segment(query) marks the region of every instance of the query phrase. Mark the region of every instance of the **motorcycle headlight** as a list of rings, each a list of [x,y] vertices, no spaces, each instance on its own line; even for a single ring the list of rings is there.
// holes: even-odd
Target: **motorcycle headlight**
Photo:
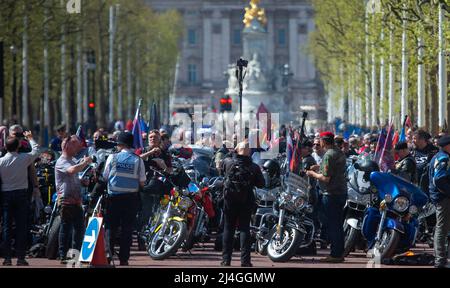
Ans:
[[[409,209],[409,212],[411,215],[415,215],[418,211],[418,210],[417,206],[413,205],[411,205]]]
[[[405,212],[408,209],[409,205],[409,201],[406,197],[402,196],[398,197],[394,200],[393,208],[397,211],[401,213]]]
[[[386,203],[391,203],[392,201],[392,195],[388,194],[386,194],[384,199]]]
[[[44,213],[48,215],[50,215],[52,212],[52,207],[50,206],[46,206],[44,209]]]
[[[296,209],[300,209],[303,208],[306,202],[304,198],[303,197],[299,197],[297,198],[296,198],[294,202],[294,207],[295,205]]]
[[[185,211],[186,211],[190,208],[193,203],[194,202],[190,199],[186,197],[182,197],[179,202],[178,205],[179,208]]]
[[[287,202],[291,201],[292,197],[293,196],[289,193],[288,193],[285,192],[281,194],[281,199],[283,202]]]

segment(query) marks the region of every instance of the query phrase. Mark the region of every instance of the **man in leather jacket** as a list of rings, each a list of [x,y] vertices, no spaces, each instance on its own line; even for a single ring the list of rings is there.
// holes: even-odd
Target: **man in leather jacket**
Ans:
[[[416,181],[416,164],[414,159],[410,153],[408,145],[406,142],[401,142],[396,144],[395,149],[396,154],[399,156],[399,160],[395,164],[395,170],[391,172],[403,178],[408,181],[415,183]]]

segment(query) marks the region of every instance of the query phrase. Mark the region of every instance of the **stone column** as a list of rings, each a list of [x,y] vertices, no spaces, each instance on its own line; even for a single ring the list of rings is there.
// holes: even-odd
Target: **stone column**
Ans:
[[[298,13],[297,11],[293,11],[289,13],[289,61],[291,69],[295,79],[299,79],[299,72],[300,72],[298,68],[299,57],[300,55],[298,43],[299,43],[298,38]]]
[[[222,49],[220,57],[221,57],[221,63],[220,67],[216,67],[221,71],[218,71],[218,79],[216,80],[223,80],[224,78],[223,73],[231,62],[230,54],[231,44],[231,38],[230,40],[231,35],[230,20],[231,14],[229,10],[225,10],[227,11],[222,11],[221,15],[222,17]]]
[[[211,11],[209,10],[204,10],[206,11],[202,11],[203,21],[203,79],[206,80],[211,80],[211,64],[212,60],[211,41],[211,33],[212,35],[211,26]]]
[[[268,20],[267,25],[268,38],[267,45],[267,49],[268,53],[267,58],[268,69],[271,70],[273,69],[275,61],[275,40],[276,42],[275,36],[274,21],[275,23],[274,15],[273,11],[266,11],[267,19]]]
[[[308,80],[314,80],[316,77],[316,70],[312,56],[309,56],[308,58],[307,69],[307,76]],[[313,32],[315,29],[314,14],[313,10],[308,10],[307,12],[308,22],[307,26],[308,30],[308,34],[305,35],[308,37],[309,37],[309,33]],[[308,41],[308,39],[305,40]]]

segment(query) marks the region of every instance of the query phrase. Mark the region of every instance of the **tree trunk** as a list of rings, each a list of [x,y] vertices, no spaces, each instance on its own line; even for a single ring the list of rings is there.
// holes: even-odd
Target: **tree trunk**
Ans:
[[[446,53],[444,43],[444,10],[442,6],[444,4],[440,4],[439,7],[439,68],[438,84],[439,98],[439,125],[440,129],[447,128],[447,113],[448,98],[447,91],[447,78],[448,76],[446,70]]]
[[[22,39],[23,43],[22,74],[22,125],[26,126],[29,130],[31,128],[31,124],[29,114],[29,109],[28,111],[29,106],[28,104],[29,98],[28,91],[29,93],[28,86],[28,19],[28,11],[29,5],[25,1],[24,7],[25,11],[23,19],[24,29]]]
[[[401,117],[402,121],[408,113],[408,60],[407,43],[407,39],[406,20],[403,21],[402,44],[402,69],[401,73],[402,77],[401,106]]]
[[[423,59],[424,55],[423,40],[421,37],[418,40],[418,62],[419,60],[418,69],[418,100],[417,104],[418,112],[418,126],[422,128],[426,126],[425,115],[425,109],[426,105],[425,98],[425,77]]]

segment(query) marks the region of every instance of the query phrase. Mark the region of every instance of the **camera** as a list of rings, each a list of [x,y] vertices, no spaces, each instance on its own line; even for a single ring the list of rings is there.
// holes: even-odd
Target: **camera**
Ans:
[[[103,138],[101,138],[94,141],[95,150],[96,149],[105,149],[107,150],[115,148],[117,146],[117,142],[111,141],[107,139]]]
[[[241,68],[243,67],[247,67],[248,65],[248,61],[241,58],[237,61],[237,66]]]
[[[15,135],[14,136],[17,138],[24,138],[25,137],[23,132],[19,132],[21,133],[17,132],[13,134]]]

